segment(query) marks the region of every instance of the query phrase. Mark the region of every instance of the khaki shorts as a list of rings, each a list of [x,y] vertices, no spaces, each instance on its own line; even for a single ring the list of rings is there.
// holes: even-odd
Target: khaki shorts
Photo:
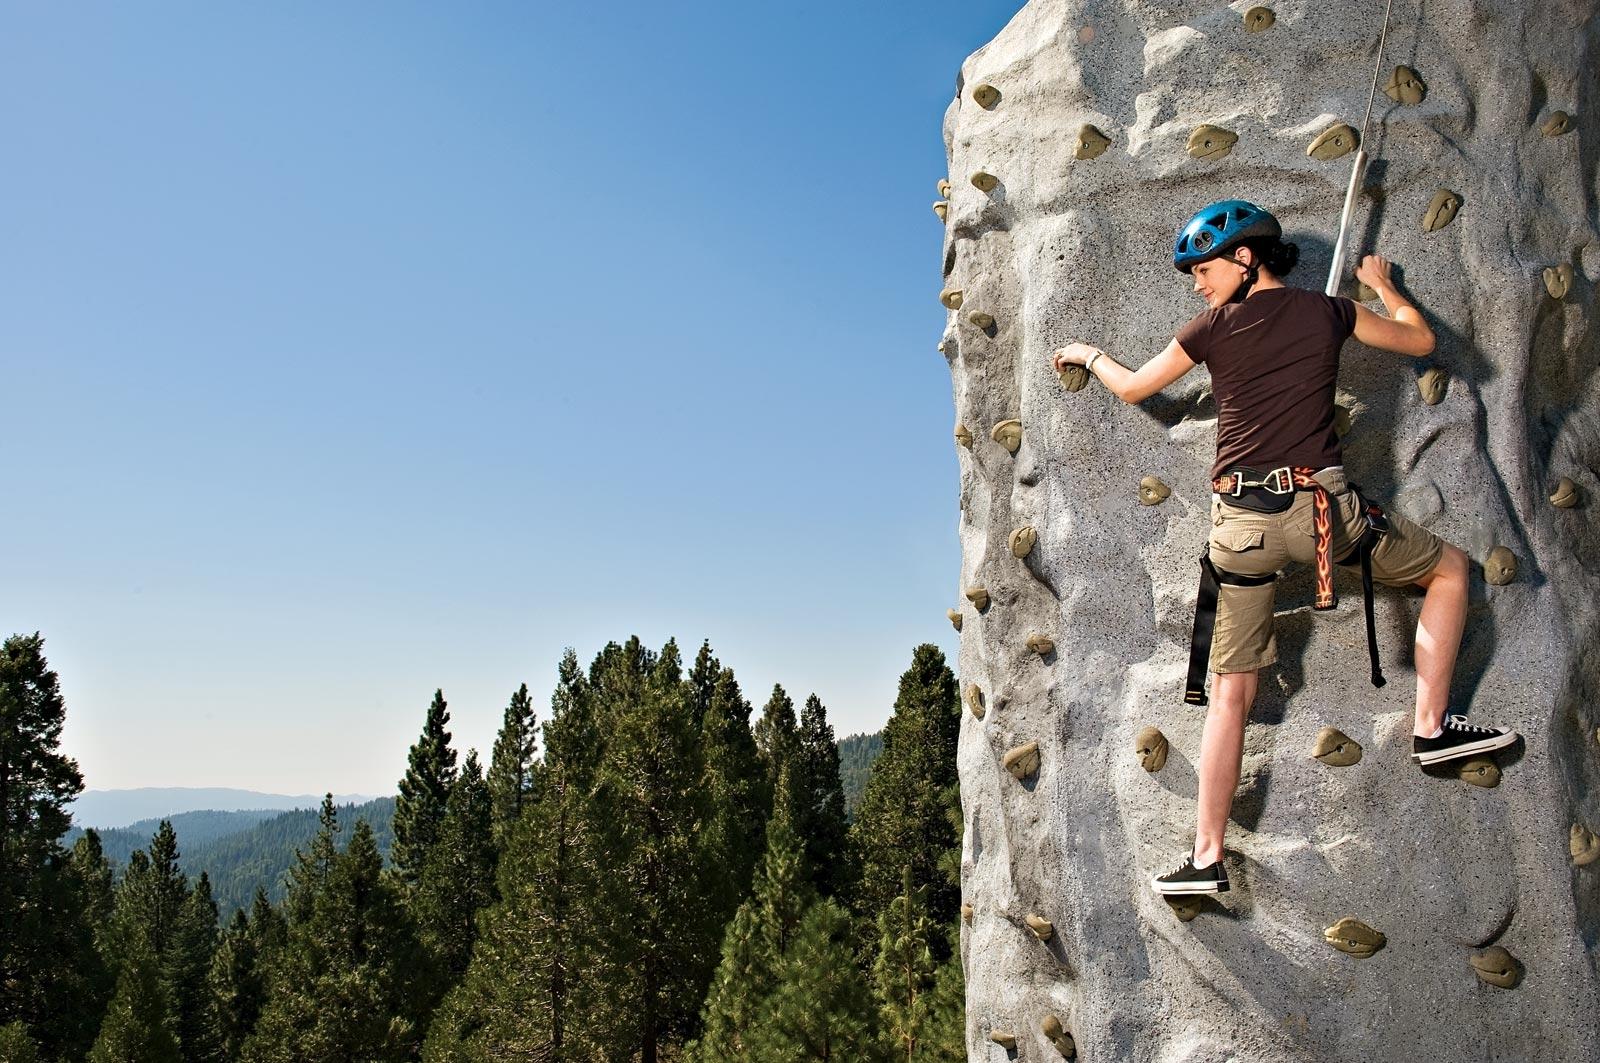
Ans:
[[[1290,509],[1270,515],[1235,506],[1220,496],[1213,501],[1213,526],[1209,539],[1209,557],[1217,568],[1240,575],[1267,576],[1282,570],[1290,561],[1314,564],[1313,492],[1299,490]],[[1259,586],[1221,585],[1210,664],[1212,673],[1250,672],[1276,662],[1277,650],[1273,628],[1275,582]],[[1443,554],[1443,540],[1396,513],[1386,511],[1389,529],[1372,554],[1373,581],[1392,586],[1408,586],[1432,572]],[[1336,561],[1348,554],[1365,529],[1365,518],[1341,468],[1318,471],[1316,478],[1327,489],[1334,517],[1332,555]]]

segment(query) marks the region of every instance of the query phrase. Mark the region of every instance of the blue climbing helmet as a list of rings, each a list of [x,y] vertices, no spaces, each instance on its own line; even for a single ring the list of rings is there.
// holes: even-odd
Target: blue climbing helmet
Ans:
[[[1246,241],[1257,238],[1281,238],[1282,227],[1272,214],[1253,204],[1242,200],[1225,200],[1213,203],[1194,214],[1179,231],[1174,248],[1174,266],[1181,272],[1189,272],[1193,266],[1218,256]]]

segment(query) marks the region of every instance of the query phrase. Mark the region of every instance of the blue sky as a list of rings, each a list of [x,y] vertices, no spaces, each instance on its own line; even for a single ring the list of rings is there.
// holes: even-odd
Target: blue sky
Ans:
[[[510,692],[527,681],[544,718],[557,659],[570,644],[586,663],[608,639],[678,640],[688,657],[706,637],[759,708],[774,682],[823,697],[839,735],[881,727],[915,643],[957,644],[943,613],[958,593],[957,476],[948,372],[938,352],[941,225],[929,209],[945,167],[939,126],[961,61],[1005,25],[1018,3],[927,1],[844,5],[204,4],[0,6],[0,103],[8,149],[0,175],[0,366],[4,370],[9,519],[0,523],[0,627],[42,634],[69,703],[65,743],[93,788],[218,784],[282,792],[391,792],[436,686],[450,700],[457,743],[487,752]]]

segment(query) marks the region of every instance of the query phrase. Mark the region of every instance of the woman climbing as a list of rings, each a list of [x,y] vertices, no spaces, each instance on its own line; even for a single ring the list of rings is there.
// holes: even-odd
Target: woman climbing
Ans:
[[[1173,261],[1210,307],[1186,324],[1160,354],[1134,371],[1085,343],[1072,343],[1053,354],[1054,370],[1081,364],[1124,402],[1140,403],[1203,362],[1210,369],[1218,418],[1212,522],[1197,613],[1188,702],[1205,705],[1204,671],[1214,675],[1199,759],[1196,844],[1177,869],[1151,879],[1158,894],[1224,892],[1230,888],[1222,858],[1224,833],[1242,762],[1244,724],[1257,690],[1258,670],[1277,661],[1273,621],[1275,574],[1292,560],[1316,564],[1316,609],[1333,608],[1332,564],[1362,564],[1370,581],[1426,589],[1414,647],[1417,685],[1412,760],[1422,766],[1504,747],[1518,738],[1510,729],[1471,726],[1460,715],[1446,715],[1448,691],[1465,620],[1469,566],[1464,552],[1397,514],[1388,514],[1358,495],[1346,480],[1334,418],[1334,392],[1341,346],[1350,335],[1369,346],[1419,358],[1434,349],[1434,335],[1420,314],[1392,285],[1389,262],[1376,255],[1365,256],[1355,275],[1382,297],[1388,318],[1352,301],[1283,284],[1299,255],[1271,214],[1243,200],[1212,204],[1194,215],[1178,234]],[[1373,641],[1373,683],[1382,685]]]

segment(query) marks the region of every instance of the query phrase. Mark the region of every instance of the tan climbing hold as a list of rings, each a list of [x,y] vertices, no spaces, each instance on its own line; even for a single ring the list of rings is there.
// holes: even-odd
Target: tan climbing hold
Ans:
[[[1385,945],[1386,936],[1357,919],[1346,917],[1324,931],[1324,938],[1327,943],[1338,950],[1359,958],[1369,957]]]
[[[1462,197],[1453,191],[1441,188],[1432,198],[1425,212],[1422,222],[1422,228],[1428,232],[1436,231],[1448,225],[1453,221],[1463,202]]]
[[[932,205],[932,209],[941,221],[946,221],[948,216],[949,203],[944,200],[939,200]]]
[[[1574,823],[1570,829],[1569,848],[1573,865],[1580,867],[1593,863],[1600,858],[1600,840],[1587,828],[1579,823]]]
[[[1054,641],[1047,637],[1037,633],[1029,636],[1026,640],[1027,647],[1041,657],[1054,653],[1055,647]]]
[[[1428,405],[1437,405],[1445,398],[1449,376],[1442,368],[1436,366],[1428,368],[1418,379],[1418,388],[1424,402]]]
[[[1353,422],[1351,409],[1340,404],[1335,404],[1333,426],[1336,436],[1342,439],[1350,431]]]
[[[1307,154],[1318,161],[1330,161],[1346,155],[1355,150],[1359,140],[1359,133],[1349,124],[1342,123],[1331,127],[1318,136],[1307,149]]]
[[[1546,289],[1551,298],[1559,301],[1564,299],[1571,289],[1574,278],[1574,269],[1568,262],[1555,267],[1547,268],[1543,271],[1543,278]]]
[[[971,183],[981,191],[988,193],[998,186],[999,181],[997,177],[984,171],[977,171],[970,176]]]
[[[1518,567],[1517,559],[1510,549],[1504,546],[1495,546],[1483,563],[1485,581],[1491,585],[1499,586],[1508,584],[1515,578]]]
[[[969,684],[967,691],[966,698],[969,709],[975,718],[982,719],[986,716],[986,707],[985,700],[980,688],[975,684]]]
[[[1244,28],[1248,32],[1261,32],[1271,27],[1275,22],[1275,14],[1272,9],[1264,6],[1257,6],[1249,9],[1243,13]]]
[[[941,178],[938,182],[937,187],[938,194],[941,198],[948,199],[950,195],[952,186],[949,180],[945,178]]]
[[[1169,742],[1165,735],[1154,725],[1143,728],[1137,735],[1135,741],[1135,751],[1142,768],[1148,772],[1153,773],[1160,771],[1166,763],[1169,752]]]
[[[1180,921],[1189,922],[1196,918],[1203,908],[1202,898],[1195,896],[1186,897],[1180,896],[1167,896],[1165,899],[1169,906]]]
[[[1356,288],[1358,301],[1365,302],[1371,302],[1378,299],[1379,297],[1376,291],[1364,283],[1358,282]]]
[[[1170,497],[1171,488],[1158,478],[1154,476],[1146,476],[1141,481],[1139,487],[1139,499],[1141,504],[1145,506],[1152,506],[1160,504]]]
[[[1017,1045],[1017,1039],[1012,1033],[1002,1030],[993,1030],[990,1035],[990,1040],[1009,1051],[1015,1049]]]
[[[1317,734],[1312,752],[1313,757],[1323,763],[1332,766],[1349,766],[1358,762],[1361,758],[1363,750],[1360,744],[1335,727],[1323,727]]]
[[[960,906],[960,910],[963,920],[970,923],[973,919],[974,909],[972,905],[964,903]]]
[[[1015,748],[1006,753],[1003,759],[1004,768],[1019,781],[1027,779],[1038,771],[1040,764],[1040,757],[1038,743],[1034,741]]]
[[[963,291],[959,289],[946,289],[940,292],[940,302],[949,309],[956,310],[961,307],[964,297]]]
[[[1030,526],[1023,526],[1014,530],[1009,537],[1009,546],[1013,556],[1020,559],[1026,557],[1033,549],[1037,542],[1037,534],[1034,528]]]
[[[1067,1033],[1060,1019],[1052,1014],[1046,1016],[1041,1023],[1041,1031],[1063,1057],[1067,1059],[1073,1059],[1076,1055],[1076,1046],[1071,1034]]]
[[[991,437],[994,441],[1003,445],[1010,453],[1014,454],[1019,450],[1022,437],[1022,426],[1020,420],[1009,419],[998,423],[991,429]]]
[[[947,610],[947,616],[956,631],[961,631],[963,623],[963,616],[958,610],[953,608]]]
[[[1231,131],[1211,124],[1202,124],[1193,131],[1187,141],[1186,149],[1189,155],[1195,158],[1210,161],[1214,161],[1228,155],[1239,137]]]
[[[1406,66],[1397,66],[1384,89],[1385,94],[1392,100],[1403,105],[1416,105],[1421,103],[1426,96],[1426,85],[1416,70]]]
[[[990,599],[989,591],[982,587],[972,587],[965,590],[964,595],[980,613],[989,605]]]
[[[1563,135],[1572,129],[1572,116],[1564,111],[1558,110],[1553,112],[1541,127],[1541,131],[1545,137],[1555,137]]]
[[[973,443],[973,437],[970,431],[964,425],[958,424],[955,428],[954,433],[954,437],[957,444],[970,449]]]
[[[1000,90],[988,83],[980,83],[973,88],[972,97],[975,103],[987,110],[993,109],[1000,102],[1001,96]]]
[[[1078,392],[1087,384],[1089,377],[1088,371],[1082,365],[1069,365],[1057,374],[1063,386],[1068,392]]]
[[[1581,500],[1581,491],[1571,478],[1563,477],[1549,497],[1550,502],[1557,507],[1565,509],[1577,507]]]
[[[1029,914],[1025,921],[1031,933],[1040,941],[1049,941],[1055,932],[1052,922],[1036,914]]]
[[[1497,764],[1487,756],[1476,756],[1462,761],[1455,767],[1456,775],[1461,781],[1483,788],[1495,788],[1501,780],[1501,771]]]
[[[1091,124],[1085,124],[1078,130],[1074,154],[1076,159],[1085,161],[1097,158],[1107,150],[1111,143],[1111,139],[1097,127]]]
[[[981,330],[987,330],[993,327],[995,323],[995,319],[992,315],[982,311],[971,311],[967,316],[967,320],[975,327]]]
[[[1468,962],[1481,980],[1491,985],[1507,989],[1515,988],[1521,981],[1523,974],[1523,968],[1519,961],[1504,947],[1496,945],[1472,954]]]

